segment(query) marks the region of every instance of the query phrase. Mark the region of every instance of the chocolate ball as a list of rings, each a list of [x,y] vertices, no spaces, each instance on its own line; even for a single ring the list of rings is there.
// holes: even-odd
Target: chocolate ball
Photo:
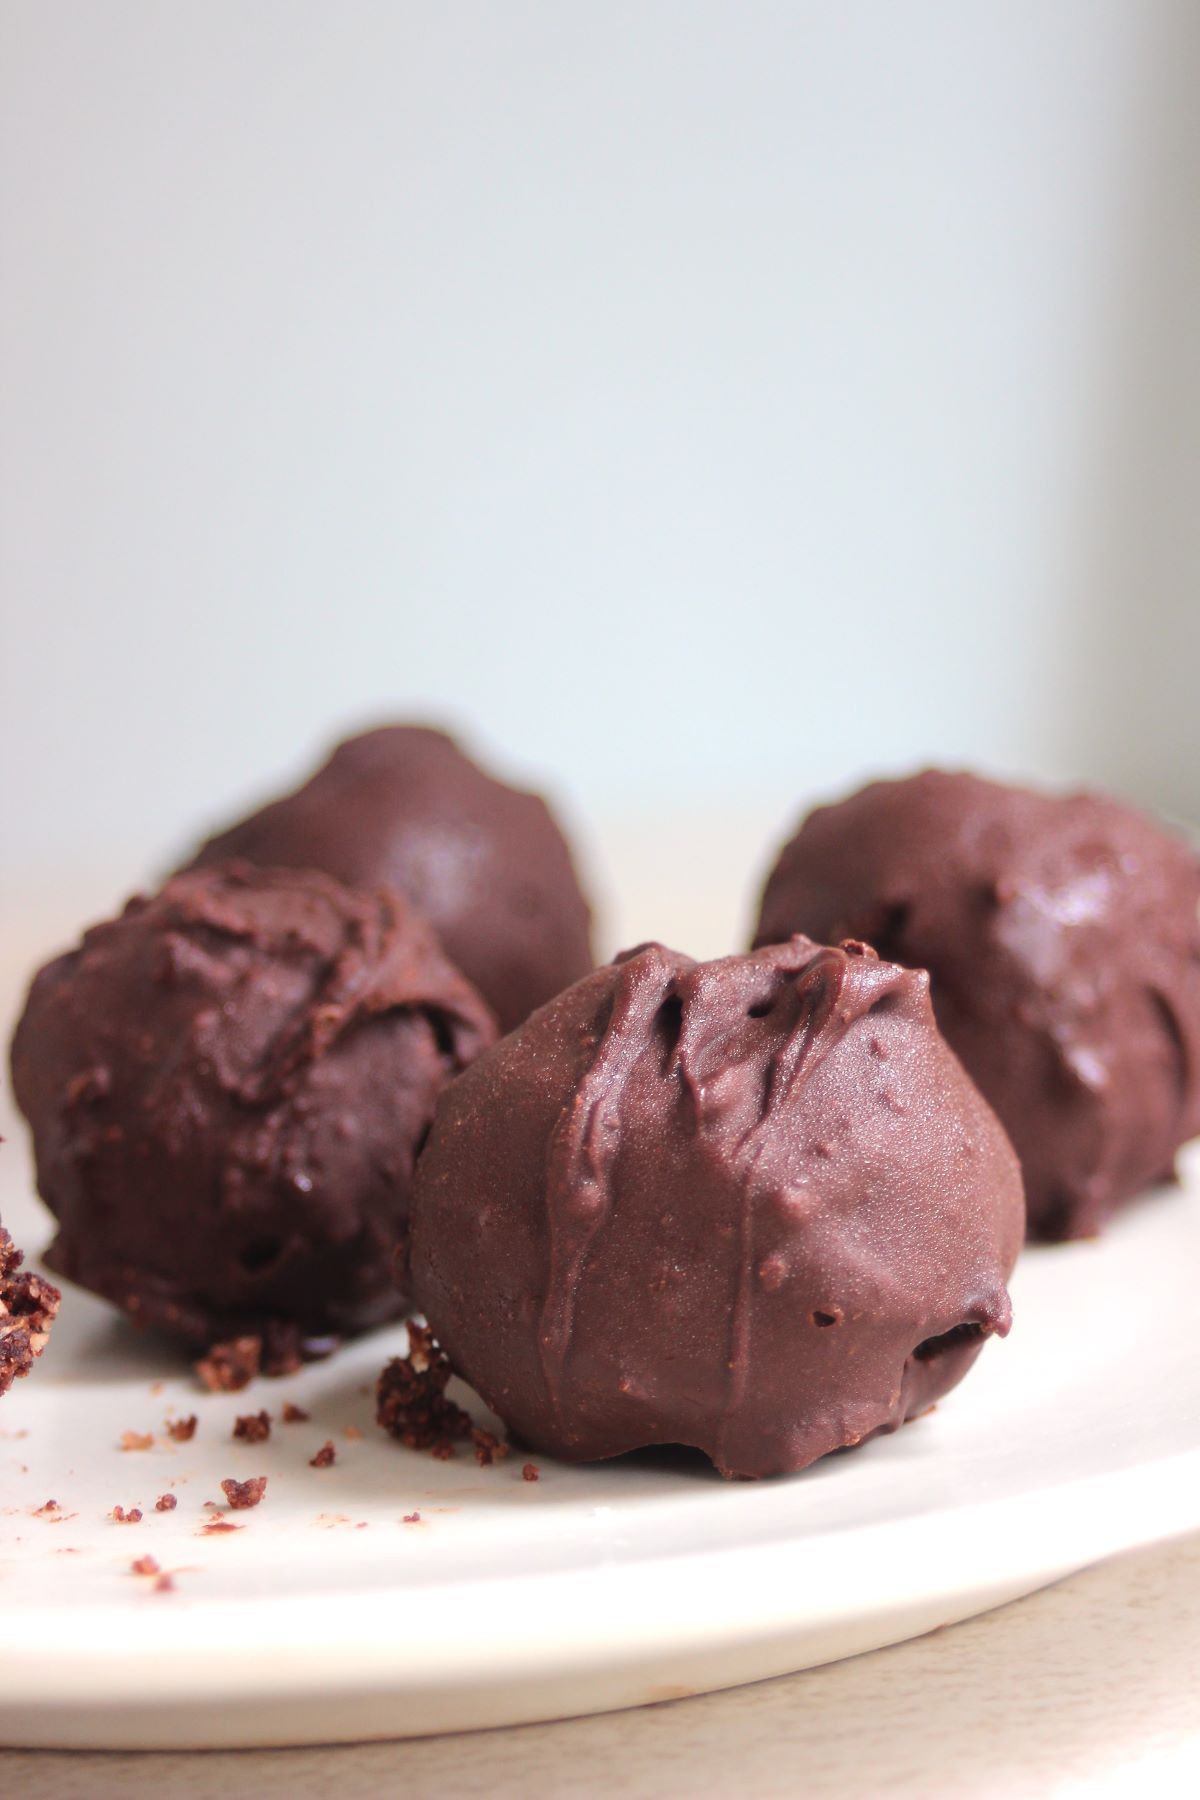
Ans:
[[[921,1413],[959,1381],[989,1335],[1007,1333],[1011,1316],[1005,1282],[1023,1236],[1023,1204],[1017,1161],[999,1124],[935,1029],[924,975],[882,963],[860,944],[830,950],[799,936],[784,945],[704,964],[652,944],[578,982],[479,1060],[441,1098],[413,1197],[410,1254],[414,1298],[455,1367],[528,1445],[574,1462],[663,1443],[699,1448],[727,1475],[762,1476],[792,1471]]]
[[[23,1257],[6,1230],[0,1224],[0,1397],[7,1393],[14,1380],[29,1373],[35,1359],[41,1354],[60,1303],[59,1291],[39,1275],[22,1267]]]
[[[431,921],[448,955],[482,993],[505,1031],[592,967],[589,908],[580,889],[566,841],[542,799],[499,782],[470,761],[451,738],[436,730],[389,725],[343,742],[304,785],[207,841],[191,866],[207,866],[235,856],[259,865],[319,869],[352,886],[392,885]]]
[[[1092,1236],[1119,1205],[1171,1172],[1176,1148],[1200,1129],[1200,865],[1188,846],[1136,812],[1098,794],[1055,796],[997,784],[968,774],[928,771],[906,780],[873,783],[842,803],[813,811],[781,853],[765,889],[755,943],[780,941],[796,930],[864,938],[889,960],[930,970],[938,1025],[1002,1121],[1022,1162],[1031,1235],[1054,1239]]]
[[[496,1033],[482,1000],[443,954],[428,925],[394,893],[350,891],[322,874],[231,866],[176,876],[152,899],[139,898],[37,974],[12,1045],[13,1087],[32,1130],[40,1192],[59,1223],[48,1261],[56,1271],[109,1299],[137,1322],[162,1328],[197,1348],[253,1332],[274,1343],[356,1333],[400,1312],[393,1252],[406,1220],[415,1160],[442,1088]]]

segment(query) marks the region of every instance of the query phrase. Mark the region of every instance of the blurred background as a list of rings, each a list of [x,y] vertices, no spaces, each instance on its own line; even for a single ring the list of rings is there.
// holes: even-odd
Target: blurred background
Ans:
[[[578,831],[605,905],[606,938],[671,934],[689,892],[694,950],[729,947],[775,840],[808,800],[930,759],[1054,781],[1092,780],[1182,819],[1200,819],[1197,578],[1200,574],[1200,7],[1191,0],[791,0],[412,0],[6,0],[0,13],[0,127],[3,866],[6,912],[75,921],[163,869],[201,828],[300,775],[341,731],[390,716],[452,722],[503,771],[551,790]]]

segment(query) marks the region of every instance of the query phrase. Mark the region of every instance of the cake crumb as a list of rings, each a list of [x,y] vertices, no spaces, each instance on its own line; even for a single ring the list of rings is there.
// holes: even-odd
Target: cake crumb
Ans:
[[[148,1555],[136,1559],[131,1565],[131,1573],[140,1576],[155,1576],[161,1574],[161,1566],[153,1556]]]
[[[233,1439],[253,1443],[259,1443],[269,1439],[271,1431],[271,1418],[267,1410],[261,1410],[256,1414],[239,1416],[235,1421],[232,1433]]]
[[[421,1515],[419,1511],[414,1512],[403,1516],[402,1522],[405,1524],[413,1524],[421,1522]]]
[[[239,1510],[255,1507],[262,1501],[268,1482],[268,1476],[259,1476],[240,1480],[230,1478],[222,1480],[220,1484],[231,1510]]]
[[[4,1229],[0,1226],[0,1395],[4,1394],[16,1379],[26,1375],[44,1347],[61,1301],[59,1290],[37,1274],[22,1268],[23,1258]]]
[[[177,1496],[168,1492],[159,1496],[155,1503],[155,1511],[164,1512],[175,1510],[177,1506]]]
[[[391,1360],[382,1371],[376,1385],[377,1423],[409,1449],[429,1449],[438,1460],[447,1460],[454,1455],[454,1443],[472,1436],[476,1430],[469,1415],[446,1395],[446,1388],[453,1372],[448,1358],[436,1343],[429,1328],[409,1322],[409,1355]]]
[[[472,1426],[470,1435],[473,1441],[476,1462],[481,1466],[488,1466],[507,1457],[510,1451],[510,1446],[507,1441],[497,1437],[494,1433],[480,1427]]]
[[[154,1583],[153,1592],[171,1592],[175,1590],[175,1583],[170,1573],[164,1572],[158,1576]]]
[[[333,1465],[336,1459],[336,1448],[332,1440],[327,1440],[310,1460],[310,1466],[316,1468],[327,1468]]]
[[[52,1515],[61,1512],[60,1504],[55,1499],[48,1499],[41,1507],[37,1508],[34,1514],[35,1517]]]
[[[154,1447],[154,1438],[152,1433],[142,1433],[131,1430],[121,1432],[119,1447],[122,1452],[148,1451]]]
[[[294,1423],[307,1422],[311,1415],[302,1408],[290,1401],[284,1401],[281,1411],[282,1422],[290,1424]]]
[[[193,1368],[202,1385],[210,1392],[236,1392],[247,1386],[260,1370],[262,1358],[262,1339],[252,1335],[237,1338],[211,1346],[206,1355],[195,1362]]]
[[[109,1516],[114,1522],[135,1524],[141,1522],[143,1515],[141,1509],[134,1507],[127,1510],[119,1505],[115,1505]]]
[[[540,1476],[540,1471],[537,1465],[531,1462],[526,1462],[522,1469],[522,1479],[527,1482],[535,1482],[539,1480]]]
[[[241,1530],[241,1526],[222,1518],[217,1518],[209,1521],[202,1526],[198,1535],[214,1535],[225,1534]]]
[[[363,1439],[364,1435],[363,1431],[353,1423],[345,1427],[343,1434],[348,1441],[359,1441]]]
[[[173,1441],[182,1443],[189,1441],[194,1437],[198,1422],[196,1415],[192,1414],[178,1419],[168,1419],[165,1423],[165,1428],[168,1435]]]

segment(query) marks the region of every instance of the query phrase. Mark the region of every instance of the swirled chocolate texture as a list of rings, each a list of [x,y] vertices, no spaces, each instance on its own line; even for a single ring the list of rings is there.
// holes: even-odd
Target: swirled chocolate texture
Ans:
[[[27,1375],[44,1347],[60,1303],[59,1291],[38,1274],[23,1268],[23,1258],[6,1230],[0,1224],[0,1397],[7,1392],[15,1379]]]
[[[778,1475],[903,1423],[956,1385],[989,1335],[1007,1333],[1011,1315],[1005,1284],[1023,1234],[1023,1202],[1016,1160],[1001,1127],[935,1029],[924,975],[881,963],[863,946],[824,949],[799,936],[783,946],[703,964],[651,944],[577,983],[472,1066],[442,1097],[414,1191],[410,1251],[414,1296],[455,1367],[528,1445],[576,1462],[660,1444],[695,1446],[729,1476]]]
[[[402,1302],[394,1284],[394,1248],[407,1216],[415,1157],[443,1086],[496,1034],[484,1003],[442,953],[429,927],[396,894],[350,891],[322,875],[232,866],[174,877],[153,899],[137,898],[36,975],[12,1048],[13,1086],[32,1131],[40,1192],[59,1223],[48,1261],[56,1271],[105,1297],[134,1319],[201,1347],[249,1332],[317,1338],[354,1333],[397,1314]]]
[[[766,885],[755,942],[768,943],[796,932],[863,937],[885,958],[931,971],[933,1004],[942,1031],[1004,1124],[1022,1162],[1031,1235],[1055,1240],[1094,1235],[1118,1206],[1172,1171],[1177,1146],[1200,1130],[1200,865],[1188,846],[1139,813],[1097,794],[1051,796],[956,773],[928,771],[906,780],[874,783],[845,801],[813,812],[782,852]]]
[[[395,886],[433,925],[449,957],[479,989],[506,1031],[592,967],[589,909],[576,876],[566,841],[542,798],[514,789],[483,772],[446,734],[422,727],[386,726],[345,741],[303,786],[213,837],[200,849],[192,866],[206,866],[235,856],[259,865],[317,868],[354,887]]]

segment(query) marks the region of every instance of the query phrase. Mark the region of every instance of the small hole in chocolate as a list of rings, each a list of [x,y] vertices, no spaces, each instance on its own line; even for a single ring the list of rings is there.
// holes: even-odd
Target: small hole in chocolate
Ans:
[[[925,1340],[917,1346],[913,1354],[916,1360],[923,1362],[931,1362],[947,1352],[960,1348],[973,1341],[986,1335],[985,1327],[975,1322],[963,1322],[944,1333]]]
[[[769,1001],[756,1004],[748,1009],[747,1013],[747,1017],[754,1019],[766,1017],[772,1010],[772,1005]]]
[[[264,1238],[252,1242],[243,1249],[239,1258],[242,1269],[248,1274],[261,1274],[283,1256],[284,1242],[277,1238]]]
[[[816,1327],[825,1328],[835,1326],[840,1322],[842,1315],[839,1311],[818,1310],[813,1311],[811,1315],[812,1322]]]
[[[879,924],[874,935],[885,940],[891,940],[900,936],[908,925],[912,909],[911,904],[904,902],[896,902],[884,906],[881,911]],[[871,934],[867,934],[868,941],[872,941]]]

